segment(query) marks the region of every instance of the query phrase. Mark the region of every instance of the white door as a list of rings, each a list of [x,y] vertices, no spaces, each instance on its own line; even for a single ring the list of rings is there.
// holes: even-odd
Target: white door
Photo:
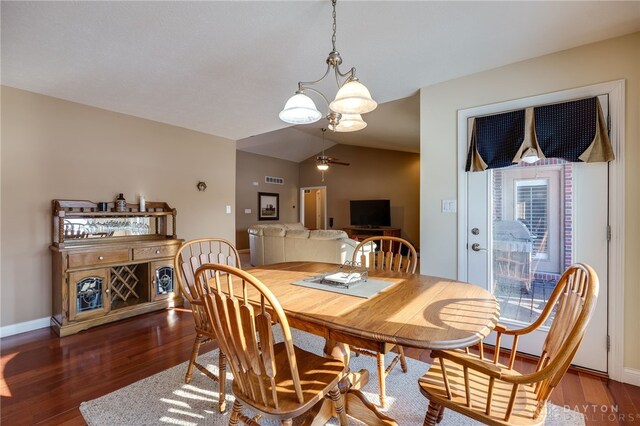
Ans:
[[[501,322],[511,328],[520,328],[532,322],[542,310],[562,272],[571,263],[582,262],[593,266],[600,280],[600,289],[597,307],[573,364],[603,372],[607,372],[607,275],[608,255],[607,232],[607,165],[567,163],[562,165],[521,166],[470,174],[468,193],[473,194],[468,203],[468,281],[483,286],[494,293],[501,306]],[[520,340],[519,349],[527,353],[538,355],[547,330],[543,330]],[[507,340],[503,345],[510,348],[511,342]]]
[[[600,283],[599,296],[595,312],[573,364],[602,372],[607,372],[608,205],[608,165],[604,163],[567,163],[561,160],[549,159],[530,165],[522,163],[518,166],[466,174],[467,196],[466,253],[460,260],[466,261],[467,281],[487,288],[494,293],[501,306],[501,322],[509,328],[520,328],[532,322],[542,310],[562,272],[571,263],[580,262],[590,264],[598,275]],[[548,328],[544,327],[519,341],[518,350],[538,356]],[[509,348],[512,342],[508,338],[502,345]],[[601,99],[605,117],[607,102]]]

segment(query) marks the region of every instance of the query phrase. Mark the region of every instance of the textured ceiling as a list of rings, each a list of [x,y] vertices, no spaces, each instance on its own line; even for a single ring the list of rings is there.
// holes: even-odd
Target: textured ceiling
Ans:
[[[288,127],[277,116],[287,98],[292,95],[299,80],[312,80],[323,75],[327,53],[331,50],[331,2],[326,1],[99,2],[1,2],[1,84],[238,140]],[[640,30],[640,2],[540,2],[338,1],[337,47],[344,60],[345,69],[356,65],[359,77],[380,104],[413,96],[421,87],[517,61]],[[398,140],[397,149],[413,150],[405,137],[393,132],[402,126],[373,113],[363,116],[369,123],[368,133],[338,135],[340,142],[390,148]],[[326,87],[327,97],[333,97],[336,85]]]
[[[328,130],[325,135],[325,148],[329,148],[336,143],[384,149],[413,152],[419,152],[419,94],[411,97],[381,104],[372,112],[364,116],[369,125],[361,131],[344,133],[334,133]],[[298,162],[302,161],[320,152],[322,148],[322,128],[328,126],[325,119],[312,124],[289,127],[237,141],[237,148],[241,150]]]

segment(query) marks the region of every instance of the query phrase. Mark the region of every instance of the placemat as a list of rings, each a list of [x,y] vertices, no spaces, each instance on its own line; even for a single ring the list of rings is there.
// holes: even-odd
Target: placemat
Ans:
[[[302,280],[296,281],[291,284],[295,285],[302,286],[316,289],[368,299],[383,291],[385,289],[397,283],[390,281],[383,281],[369,278],[365,281],[353,284],[348,288],[341,287],[329,284],[315,282]]]

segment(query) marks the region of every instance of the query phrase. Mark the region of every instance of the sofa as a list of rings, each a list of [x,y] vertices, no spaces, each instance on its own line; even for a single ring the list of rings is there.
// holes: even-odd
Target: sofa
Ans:
[[[292,224],[261,224],[248,227],[250,250],[250,259],[252,266],[292,261],[315,261],[341,264],[351,260],[354,250],[358,242],[349,238],[345,232],[340,230],[308,230],[300,223]]]

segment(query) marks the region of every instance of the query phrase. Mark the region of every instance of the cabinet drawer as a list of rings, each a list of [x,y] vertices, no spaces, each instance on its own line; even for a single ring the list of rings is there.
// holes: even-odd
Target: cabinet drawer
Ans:
[[[177,245],[163,245],[163,246],[136,248],[133,249],[133,260],[140,260],[160,258],[171,257],[175,256],[177,249]]]
[[[129,261],[129,249],[122,249],[112,250],[101,252],[77,253],[69,254],[68,261],[69,267],[71,268],[96,265],[119,262],[125,262]]]

